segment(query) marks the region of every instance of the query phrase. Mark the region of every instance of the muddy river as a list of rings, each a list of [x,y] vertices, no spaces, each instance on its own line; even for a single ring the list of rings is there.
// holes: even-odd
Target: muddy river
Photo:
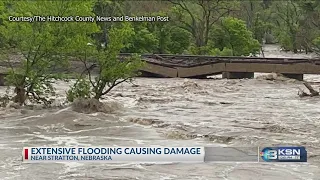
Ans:
[[[149,179],[203,179],[248,180],[252,179],[266,180],[270,179],[289,180],[320,180],[320,98],[300,98],[297,94],[299,88],[304,88],[301,82],[283,78],[273,81],[265,80],[265,74],[256,74],[254,79],[233,80],[221,79],[221,76],[216,76],[211,79],[183,79],[139,78],[135,80],[134,84],[124,84],[118,87],[103,101],[114,113],[102,113],[84,114],[73,111],[70,107],[32,110],[7,108],[1,108],[0,113],[0,179],[17,179],[21,180],[34,179],[38,180],[53,179]],[[190,164],[133,164],[71,163],[25,164],[21,162],[22,147],[31,146],[154,146],[152,145],[175,146],[229,146],[242,147],[255,146],[298,145],[305,146],[308,151],[308,163],[212,163]],[[56,101],[63,100],[63,95],[68,86],[65,82],[60,82],[56,84],[59,96]],[[315,88],[319,90],[320,75],[305,75],[305,80],[312,82]],[[275,56],[290,56],[290,54],[277,54],[271,46],[265,53]],[[0,87],[0,92],[5,94],[5,87]]]

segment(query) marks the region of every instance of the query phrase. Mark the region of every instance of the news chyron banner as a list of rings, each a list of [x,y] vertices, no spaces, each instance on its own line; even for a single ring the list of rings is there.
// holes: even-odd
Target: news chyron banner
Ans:
[[[71,162],[69,161],[78,162],[96,162],[117,163],[140,162],[179,162],[192,163],[203,162],[204,157],[205,153],[204,151],[204,147],[28,147],[23,149],[23,160],[27,162],[60,162],[64,161]]]
[[[126,163],[130,162],[137,163],[191,163],[214,162],[307,162],[307,150],[303,147],[267,147],[263,148],[257,147],[25,147],[22,152],[23,162],[28,163],[51,162],[94,162],[117,163]]]

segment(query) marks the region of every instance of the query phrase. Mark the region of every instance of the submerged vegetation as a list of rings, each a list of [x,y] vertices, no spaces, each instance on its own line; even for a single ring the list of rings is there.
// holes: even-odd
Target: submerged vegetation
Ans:
[[[52,1],[17,1],[7,0],[0,2],[0,33],[1,59],[11,67],[6,78],[6,83],[15,89],[15,96],[13,100],[20,105],[25,104],[27,100],[44,103],[50,105],[49,95],[54,94],[55,90],[52,84],[57,80],[66,80],[66,75],[62,70],[75,60],[83,64],[83,73],[77,74],[77,81],[72,85],[67,93],[67,99],[71,102],[78,98],[92,98],[99,99],[109,93],[113,88],[122,83],[130,81],[139,74],[138,70],[144,65],[137,54],[145,53],[196,54],[203,54],[223,56],[245,56],[259,54],[264,43],[279,43],[285,51],[300,52],[320,52],[320,1],[314,0],[299,1],[290,0],[286,1],[252,0],[241,1],[237,0],[223,1],[214,0],[206,1],[194,0],[188,1],[176,0],[154,1],[136,1],[90,0],[81,2],[56,0]],[[9,16],[26,17],[39,16],[72,16],[93,17],[98,16],[107,17],[124,16],[169,17],[169,21],[141,22],[19,22],[9,21]],[[21,67],[14,67],[14,63],[8,57],[12,54],[20,54],[23,58]],[[129,57],[118,59],[119,53],[139,53]]]
[[[113,28],[109,29],[109,45],[97,51],[95,47],[84,47],[83,51],[84,53],[79,52],[76,54],[74,56],[84,63],[85,69],[89,77],[80,76],[78,80],[68,92],[67,95],[68,100],[72,102],[76,98],[92,98],[99,99],[103,96],[110,92],[113,88],[122,83],[128,81],[132,80],[132,77],[138,75],[138,70],[143,64],[138,56],[132,56],[128,58],[121,60],[118,59],[118,55],[121,49],[125,47],[128,44],[127,41],[134,32],[130,24],[122,23],[121,27]],[[91,73],[92,68],[88,67],[88,57],[94,57],[94,60],[91,61],[97,66],[98,72],[94,77]]]

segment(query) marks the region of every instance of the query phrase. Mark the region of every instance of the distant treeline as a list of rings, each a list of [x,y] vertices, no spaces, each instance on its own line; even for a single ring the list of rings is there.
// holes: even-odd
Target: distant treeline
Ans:
[[[319,51],[320,47],[320,0],[289,0],[285,1],[269,0],[189,0],[133,1],[124,0],[120,1],[101,1],[97,0],[94,9],[95,14],[106,16],[137,15],[152,16],[161,15],[170,17],[170,22],[163,23],[159,22],[134,23],[135,36],[132,37],[130,46],[122,50],[122,52],[154,53],[193,54],[228,55],[246,55],[259,53],[261,45],[268,43],[279,43],[283,50],[295,52],[307,52]],[[104,32],[99,35],[100,40],[107,42],[106,37],[108,30],[112,25],[111,23],[99,23]]]
[[[161,53],[184,54],[232,55],[236,56],[254,54],[259,53],[261,46],[266,43],[279,43],[284,51],[307,52],[319,51],[320,47],[320,0],[289,0],[285,1],[269,0],[190,0],[135,1],[131,0],[92,0],[90,5],[86,5],[86,8],[94,13],[90,15],[103,17],[128,16],[144,16],[149,17],[154,16],[169,17],[169,22],[131,22],[135,33],[129,40],[130,42],[128,46],[122,48],[121,52],[128,53]],[[100,28],[100,31],[91,35],[99,42],[104,45],[108,43],[108,32],[112,27],[117,26],[118,22],[106,22],[96,22]],[[46,13],[43,8],[25,10],[27,11],[20,16],[43,15],[58,15],[64,13],[74,16],[84,16],[89,14],[84,13],[72,14],[77,12],[70,9],[64,9],[67,11],[54,12],[54,8]],[[2,18],[7,18],[7,15],[14,12],[14,1],[1,1],[2,9],[0,13],[5,14]],[[80,4],[85,2],[77,1]]]
[[[309,52],[320,50],[320,0],[291,0],[287,1],[255,0],[246,1],[234,0],[176,0],[154,1],[102,0],[69,1],[63,0],[42,1],[38,0],[26,0],[22,1],[2,0],[0,4],[0,60],[5,62],[11,69],[7,72],[6,84],[13,88],[16,95],[13,99],[15,103],[24,104],[28,101],[50,105],[53,101],[47,98],[55,92],[53,84],[56,80],[67,80],[65,73],[51,73],[58,69],[64,69],[70,65],[71,57],[82,63],[85,70],[81,73],[75,73],[77,80],[67,92],[67,100],[71,102],[79,98],[94,98],[98,100],[103,96],[108,94],[113,88],[122,83],[130,81],[139,74],[139,69],[145,65],[137,54],[120,61],[118,57],[119,53],[141,53],[202,54],[228,56],[246,56],[259,53],[264,43],[279,43],[284,50],[296,52],[302,51]],[[13,54],[23,55],[21,67],[15,68],[8,58]],[[93,17],[106,17],[98,21],[93,21]],[[123,16],[130,17],[129,22],[121,20]],[[93,76],[91,75],[94,68],[98,72]],[[77,17],[86,17],[79,22]],[[44,17],[50,17],[48,22]],[[117,17],[113,20],[107,17]]]

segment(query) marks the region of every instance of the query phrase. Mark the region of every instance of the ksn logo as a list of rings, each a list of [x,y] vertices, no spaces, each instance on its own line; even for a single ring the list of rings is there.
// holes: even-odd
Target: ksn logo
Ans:
[[[306,147],[264,147],[260,153],[260,157],[261,157],[263,161],[268,162],[307,162],[307,152],[305,148]]]

